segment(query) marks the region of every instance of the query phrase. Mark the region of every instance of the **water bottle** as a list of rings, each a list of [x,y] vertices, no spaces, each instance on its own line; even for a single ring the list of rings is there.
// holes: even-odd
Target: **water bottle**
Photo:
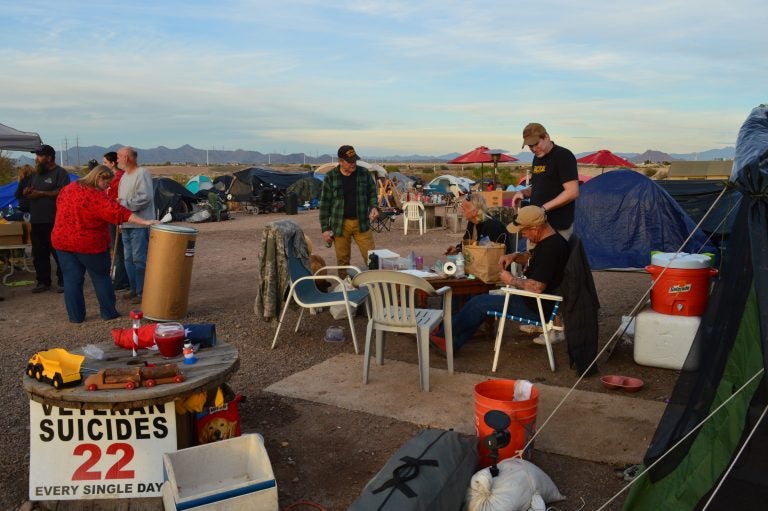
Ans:
[[[379,256],[375,252],[371,252],[369,255],[368,269],[371,270],[378,270],[379,268]]]
[[[333,244],[334,238],[334,236],[332,232],[330,236],[330,241],[325,242],[325,246],[326,248],[330,248]]]
[[[455,275],[457,278],[461,278],[465,276],[464,268],[465,264],[463,253],[459,252],[456,257],[456,271]]]

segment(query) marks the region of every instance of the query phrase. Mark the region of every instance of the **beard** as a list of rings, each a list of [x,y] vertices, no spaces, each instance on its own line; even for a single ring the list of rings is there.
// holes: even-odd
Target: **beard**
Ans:
[[[37,174],[41,174],[45,172],[47,169],[47,164],[40,162],[36,162],[35,169],[37,173]]]

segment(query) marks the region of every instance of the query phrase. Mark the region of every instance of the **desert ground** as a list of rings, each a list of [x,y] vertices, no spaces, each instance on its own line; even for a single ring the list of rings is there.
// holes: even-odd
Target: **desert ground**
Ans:
[[[322,342],[323,333],[330,325],[347,324],[325,313],[314,317],[296,333],[286,327],[276,350],[269,349],[275,326],[255,317],[253,307],[259,277],[257,255],[263,225],[286,216],[279,214],[251,215],[234,212],[232,220],[194,225],[199,230],[186,323],[215,323],[219,337],[238,347],[241,367],[229,384],[247,398],[241,406],[242,431],[262,433],[278,483],[281,509],[305,499],[332,511],[346,509],[366,483],[397,449],[420,430],[421,425],[302,400],[282,397],[263,390],[273,383],[337,355],[352,352],[351,342],[336,344]],[[16,509],[28,500],[29,440],[29,403],[21,385],[27,358],[36,351],[59,345],[70,349],[109,340],[111,328],[130,325],[129,318],[110,323],[100,320],[93,290],[86,278],[87,321],[80,326],[68,323],[61,293],[31,294],[31,285],[3,286],[0,290],[0,329],[3,341],[1,392],[5,397],[4,413],[0,415],[0,434],[5,452],[0,463],[0,509]],[[559,370],[550,373],[543,347],[532,344],[531,337],[510,326],[506,329],[510,349],[497,373],[491,373],[492,339],[483,331],[456,356],[456,371],[570,387],[578,377],[569,367],[564,343],[554,347]],[[553,480],[569,499],[556,505],[562,510],[584,509],[597,509],[625,484],[620,475],[625,468],[536,451],[532,458]],[[648,274],[594,272],[602,307],[600,311],[600,347],[606,343],[619,325],[621,315],[629,312],[651,283]],[[670,394],[678,372],[641,366],[633,363],[632,345],[621,341],[609,361],[599,362],[600,374],[625,374],[644,379],[644,390],[627,396],[642,400],[664,401]],[[389,232],[375,233],[376,245],[405,255],[414,249],[429,265],[462,236],[443,229],[430,230],[423,236],[403,233],[401,216]],[[317,210],[287,217],[297,222],[314,242],[315,251],[332,265],[335,256],[322,244]],[[399,336],[388,344],[387,358],[417,364],[412,337]],[[162,509],[161,499],[137,499],[108,509]],[[46,509],[104,509],[99,501],[78,506],[72,503],[47,501],[39,505]],[[598,375],[583,380],[578,389],[605,394]],[[35,275],[17,270],[10,282],[32,281]],[[365,318],[359,314],[356,320],[357,335],[364,339]],[[432,367],[444,368],[444,360],[432,356]],[[118,299],[118,310],[126,315],[130,306]],[[353,264],[363,266],[362,256],[354,252]],[[620,509],[621,497],[607,509]],[[291,326],[297,317],[289,312],[288,321]]]

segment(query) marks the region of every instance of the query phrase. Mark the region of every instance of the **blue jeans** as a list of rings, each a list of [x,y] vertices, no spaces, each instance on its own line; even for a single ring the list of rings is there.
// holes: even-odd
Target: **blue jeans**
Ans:
[[[124,261],[130,287],[140,298],[143,293],[144,281],[146,266],[149,237],[149,228],[123,228],[122,235],[124,250]]]
[[[502,312],[504,301],[504,295],[494,295],[484,294],[475,296],[466,303],[457,314],[453,315],[452,328],[454,352],[461,348],[465,343],[470,341],[487,318],[486,312],[490,310]],[[508,302],[507,314],[523,317],[538,321],[538,313],[526,306],[521,297],[511,295]],[[445,335],[441,331],[440,336]]]
[[[100,307],[100,316],[104,319],[110,319],[120,316],[115,306],[115,296],[110,275],[110,256],[108,251],[97,254],[86,254],[58,250],[58,258],[63,271],[64,293],[65,304],[70,322],[80,323],[85,320],[86,310],[83,290],[84,276],[87,270],[93,284]]]

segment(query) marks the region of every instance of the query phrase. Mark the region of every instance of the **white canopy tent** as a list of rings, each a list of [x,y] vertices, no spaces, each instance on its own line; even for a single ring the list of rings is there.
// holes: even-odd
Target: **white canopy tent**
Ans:
[[[374,163],[374,164],[362,160],[358,160],[357,163],[358,165],[367,169],[371,172],[376,174],[376,177],[386,177],[387,173],[386,169],[382,166]],[[316,177],[322,179],[322,177],[317,174],[325,174],[338,165],[338,163],[331,162],[319,166],[314,172]]]
[[[429,188],[446,192],[451,192],[457,196],[462,193],[468,193],[474,181],[467,178],[450,175],[442,175],[435,178],[428,183]]]
[[[41,148],[42,144],[40,137],[37,133],[27,132],[20,131],[2,124],[0,124],[0,150],[33,152]]]

